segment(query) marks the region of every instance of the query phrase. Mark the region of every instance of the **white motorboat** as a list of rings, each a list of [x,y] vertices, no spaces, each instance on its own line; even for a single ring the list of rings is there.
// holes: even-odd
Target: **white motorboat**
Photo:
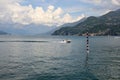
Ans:
[[[71,40],[63,40],[59,43],[71,43]]]

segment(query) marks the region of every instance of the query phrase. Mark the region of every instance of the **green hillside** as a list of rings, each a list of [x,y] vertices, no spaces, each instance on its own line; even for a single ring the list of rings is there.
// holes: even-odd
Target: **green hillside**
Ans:
[[[95,17],[93,16],[89,17],[84,21],[80,23],[77,24],[77,25],[70,27],[63,27],[58,30],[57,30],[51,35],[81,35],[79,36],[86,34],[84,33],[88,32],[92,35],[100,35],[98,36],[105,35],[120,35],[120,8],[119,10],[113,11],[110,12],[104,15],[99,17]]]

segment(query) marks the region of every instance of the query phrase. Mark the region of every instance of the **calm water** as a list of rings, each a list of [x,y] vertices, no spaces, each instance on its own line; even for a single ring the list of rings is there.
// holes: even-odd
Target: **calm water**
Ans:
[[[86,61],[86,38],[84,37],[78,37],[72,36],[66,37],[36,36],[23,36],[25,37],[19,36],[0,36],[0,80],[120,80],[120,38],[110,37],[91,37],[90,40],[90,53],[88,57],[88,61]],[[72,43],[68,44],[60,43],[61,39],[62,41],[64,39],[68,39],[72,40]]]

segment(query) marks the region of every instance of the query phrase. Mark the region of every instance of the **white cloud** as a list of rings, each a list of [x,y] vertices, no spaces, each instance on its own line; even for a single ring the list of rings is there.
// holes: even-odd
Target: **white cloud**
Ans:
[[[68,22],[72,21],[72,18],[69,14],[65,14],[63,18],[63,21],[66,23],[70,23]]]
[[[40,0],[43,2],[45,2],[45,0]]]
[[[120,0],[78,0],[81,2],[92,4],[98,6],[105,6],[105,8],[108,8],[109,6],[113,7],[118,6],[120,6]]]
[[[2,5],[5,5],[9,3],[9,4],[18,2],[22,2],[24,0],[0,0],[0,4]],[[3,4],[1,4],[1,3],[2,3]]]
[[[120,6],[120,0],[112,0],[112,3],[116,5]]]
[[[105,10],[105,11],[100,14],[100,15],[104,15],[110,12],[112,10]]]
[[[110,11],[114,11],[115,10],[120,9],[120,0],[79,0],[79,2],[86,4],[85,6],[82,6],[83,10],[81,9],[82,10],[75,8],[77,9],[74,11],[78,11],[76,10],[83,12],[88,16],[101,16],[101,15],[106,13]],[[87,5],[88,4],[88,7]]]
[[[80,20],[86,17],[83,13],[82,15],[77,18],[78,19],[73,20],[73,22]]]
[[[78,0],[86,3],[98,4],[102,3],[103,0]]]
[[[75,19],[69,14],[64,12],[62,8],[58,7],[56,10],[55,7],[52,5],[48,6],[47,10],[42,10],[44,9],[40,6],[39,6],[35,8],[32,7],[32,5],[24,6],[23,6],[18,3],[22,0],[13,0],[9,1],[5,0],[4,1],[0,1],[0,6],[1,4],[0,9],[1,7],[0,12],[0,21],[3,22],[17,23],[25,25],[32,24],[41,24],[51,26],[57,26],[62,25],[62,24],[71,22],[75,21],[82,18],[79,18],[84,16],[83,15],[79,17]]]

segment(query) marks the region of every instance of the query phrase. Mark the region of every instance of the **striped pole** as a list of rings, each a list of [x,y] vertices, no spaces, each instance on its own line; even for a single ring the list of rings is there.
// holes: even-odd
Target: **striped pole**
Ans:
[[[87,40],[86,41],[86,54],[87,52],[86,57],[86,65],[85,66],[89,65],[88,64],[88,55],[90,51],[89,50],[89,35],[87,31],[86,36]]]
[[[89,68],[88,63],[88,55],[90,51],[89,50],[89,35],[87,31],[86,36],[86,56],[85,65],[85,69],[87,73],[88,71],[88,66]]]
[[[90,51],[89,50],[89,36],[88,31],[86,35],[87,40],[86,43],[87,41],[86,48],[87,53],[88,55]]]

